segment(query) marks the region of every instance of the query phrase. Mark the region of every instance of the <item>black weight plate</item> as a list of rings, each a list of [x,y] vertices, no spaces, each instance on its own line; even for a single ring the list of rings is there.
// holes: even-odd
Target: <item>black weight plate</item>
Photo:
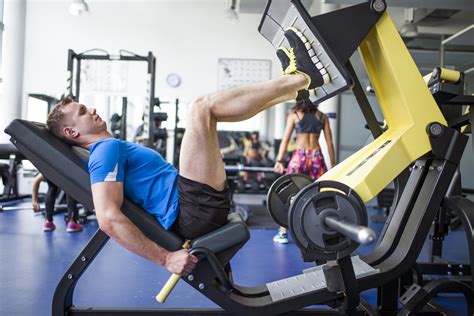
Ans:
[[[299,192],[289,210],[289,226],[293,239],[300,248],[302,252],[310,257],[316,258],[322,260],[333,260],[344,255],[348,255],[357,248],[358,244],[326,226],[323,221],[324,217],[330,214],[340,218],[345,221],[364,226],[367,226],[367,215],[365,206],[355,192],[343,184],[332,181],[323,181],[313,183]]]
[[[288,212],[290,205],[291,198],[297,194],[304,187],[312,183],[311,177],[301,174],[287,174],[277,179],[271,186],[267,194],[267,208],[272,218],[281,226],[288,227]]]
[[[358,212],[349,199],[346,199],[344,195],[334,192],[322,192],[302,209],[300,224],[304,236],[312,246],[325,251],[335,252],[340,253],[346,250],[352,246],[353,242],[337,232],[328,227],[324,223],[324,218],[328,213],[341,220],[359,225],[359,219]],[[332,197],[322,197],[323,194],[332,195]],[[343,211],[346,215],[342,216]],[[314,206],[318,207],[315,210]]]

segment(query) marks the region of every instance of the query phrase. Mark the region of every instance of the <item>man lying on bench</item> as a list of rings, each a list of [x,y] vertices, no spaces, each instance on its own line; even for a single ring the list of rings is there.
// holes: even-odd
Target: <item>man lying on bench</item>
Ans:
[[[320,73],[312,62],[304,45],[292,48],[296,56],[292,60],[292,71],[280,78],[265,82],[233,88],[195,99],[191,104],[187,117],[187,129],[182,141],[179,165],[179,176],[176,169],[162,158],[156,151],[136,144],[115,139],[107,130],[106,124],[94,110],[67,98],[56,105],[47,120],[47,128],[60,139],[89,150],[90,154],[88,166],[92,187],[93,200],[97,217],[101,230],[128,250],[165,267],[171,272],[181,275],[190,274],[198,259],[183,249],[175,252],[170,252],[148,239],[120,210],[125,195],[155,217],[165,229],[175,231],[185,239],[191,239],[202,235],[226,224],[230,205],[226,176],[219,148],[216,124],[220,121],[239,121],[247,119],[272,106],[293,99],[306,90],[322,82]]]

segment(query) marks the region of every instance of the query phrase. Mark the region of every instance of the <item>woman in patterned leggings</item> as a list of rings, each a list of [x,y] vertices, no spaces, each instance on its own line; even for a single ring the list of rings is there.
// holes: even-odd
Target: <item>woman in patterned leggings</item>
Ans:
[[[286,174],[305,174],[310,176],[313,181],[317,179],[328,170],[327,169],[318,140],[321,132],[323,132],[328,146],[328,150],[331,166],[335,166],[335,158],[334,149],[331,132],[327,115],[319,111],[317,105],[313,103],[308,99],[304,99],[297,102],[287,120],[287,124],[277,157],[275,167],[275,171],[279,173],[284,173],[284,159],[291,136],[294,130],[296,133],[296,147],[286,170]],[[273,239],[276,242],[284,244],[288,242],[287,233],[285,227],[281,227]]]

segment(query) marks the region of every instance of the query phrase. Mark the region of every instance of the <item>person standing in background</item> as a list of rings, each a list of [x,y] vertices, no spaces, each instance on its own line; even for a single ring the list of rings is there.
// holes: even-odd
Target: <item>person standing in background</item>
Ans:
[[[308,99],[298,100],[291,113],[288,117],[284,135],[276,158],[276,162],[274,166],[275,172],[279,173],[294,174],[307,174],[314,181],[324,174],[328,169],[324,160],[319,141],[319,137],[322,131],[326,139],[331,166],[335,166],[335,154],[331,131],[327,115],[318,110],[318,106]],[[296,131],[296,147],[286,169],[284,167],[285,157],[290,139],[294,131]],[[285,227],[280,227],[273,240],[278,243],[284,244],[288,243],[287,231]]]
[[[55,202],[58,192],[58,187],[50,181],[45,178],[42,174],[38,174],[35,178],[32,185],[32,208],[34,212],[39,212],[40,208],[38,195],[40,183],[43,181],[46,181],[48,185],[48,190],[45,197],[45,214],[46,220],[43,227],[43,231],[47,232],[55,230],[55,225],[53,221],[53,215],[55,206]],[[66,195],[67,205],[69,220],[67,226],[67,232],[71,233],[75,232],[79,232],[83,231],[82,225],[78,223],[79,211],[77,207],[77,202],[72,198],[68,195]]]

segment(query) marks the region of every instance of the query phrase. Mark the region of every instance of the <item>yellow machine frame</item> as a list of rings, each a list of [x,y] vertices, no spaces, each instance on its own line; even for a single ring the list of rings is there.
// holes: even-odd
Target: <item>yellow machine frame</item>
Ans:
[[[388,130],[372,142],[346,159],[323,175],[318,181],[327,180],[337,181],[345,184],[357,192],[364,202],[371,200],[406,168],[414,161],[430,151],[431,147],[426,129],[429,123],[436,122],[448,125],[438,106],[431,94],[389,15],[385,12],[358,48],[365,64],[369,77],[388,126]]]

